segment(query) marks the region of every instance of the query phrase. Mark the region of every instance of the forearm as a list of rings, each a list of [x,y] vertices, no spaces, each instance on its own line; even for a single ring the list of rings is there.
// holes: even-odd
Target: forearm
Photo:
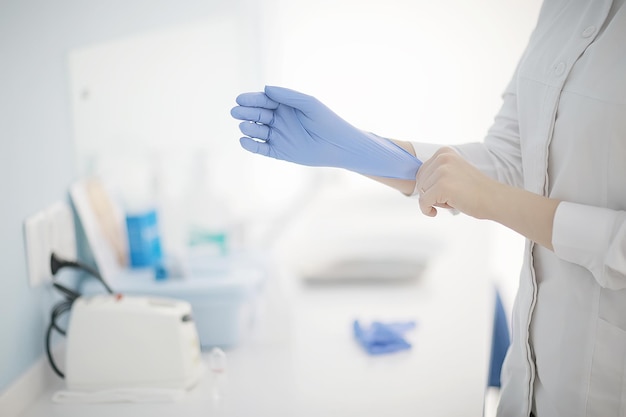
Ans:
[[[552,239],[553,225],[555,213],[560,201],[555,199],[549,198],[515,187],[493,181],[493,190],[489,193],[490,197],[483,207],[483,214],[476,216],[495,221],[519,233],[529,239],[553,251]]]

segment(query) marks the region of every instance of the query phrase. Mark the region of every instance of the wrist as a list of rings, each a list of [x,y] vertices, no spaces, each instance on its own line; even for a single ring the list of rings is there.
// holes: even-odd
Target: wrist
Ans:
[[[410,142],[403,141],[394,139],[388,139],[391,141],[399,147],[403,149],[413,156],[416,156],[416,152],[415,152],[414,148]]]

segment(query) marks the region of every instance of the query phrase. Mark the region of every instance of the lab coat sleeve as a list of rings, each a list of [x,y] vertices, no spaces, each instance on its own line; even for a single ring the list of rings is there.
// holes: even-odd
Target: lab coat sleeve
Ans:
[[[561,202],[557,208],[554,219],[552,242],[555,254],[562,259],[582,266],[589,270],[597,281],[602,287],[617,290],[626,289],[626,211],[620,211],[568,202]]]
[[[503,100],[501,108],[496,117],[483,142],[469,143],[452,146],[456,151],[467,160],[487,175],[494,179],[507,184],[521,187],[523,183],[522,166],[519,129],[517,109],[516,80],[516,74],[503,95]],[[417,157],[424,162],[431,157],[442,146],[429,143],[411,142]],[[418,194],[414,191],[413,195]]]

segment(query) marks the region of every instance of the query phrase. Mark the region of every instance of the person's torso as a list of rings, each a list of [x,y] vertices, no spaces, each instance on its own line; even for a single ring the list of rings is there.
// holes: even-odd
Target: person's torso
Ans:
[[[531,191],[566,201],[626,211],[626,52],[626,8],[622,7],[624,0],[609,1],[560,0],[546,2],[537,26],[518,71],[517,87],[519,118],[525,187]],[[602,289],[587,269],[558,259],[554,253],[537,245],[528,245],[513,318],[514,340],[506,365],[510,385],[503,388],[503,401],[511,401],[511,407],[501,406],[501,416],[528,415],[529,390],[534,395],[536,417],[559,416],[626,415],[626,292]]]

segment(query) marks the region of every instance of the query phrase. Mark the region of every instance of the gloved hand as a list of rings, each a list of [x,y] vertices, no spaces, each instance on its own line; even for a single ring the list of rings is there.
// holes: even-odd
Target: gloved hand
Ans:
[[[401,350],[410,349],[411,345],[403,338],[403,333],[415,327],[415,322],[411,321],[407,322],[389,323],[374,322],[367,328],[363,328],[357,319],[353,324],[354,334],[356,338],[362,346],[369,354],[374,355],[389,353]]]
[[[245,93],[238,96],[236,100],[239,105],[231,110],[231,114],[234,118],[245,121],[240,124],[240,129],[245,136],[240,139],[241,146],[251,152],[308,166],[322,166],[343,168],[366,175],[401,179],[414,180],[421,161],[391,141],[373,134],[359,130],[342,119],[315,98],[286,88],[267,86],[264,93]]]

